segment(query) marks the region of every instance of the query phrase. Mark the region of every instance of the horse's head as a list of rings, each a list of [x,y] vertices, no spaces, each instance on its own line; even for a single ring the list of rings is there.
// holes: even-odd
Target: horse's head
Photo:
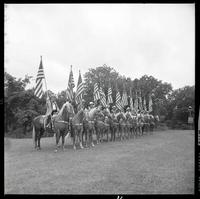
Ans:
[[[90,111],[89,109],[88,115],[88,119],[93,120],[97,117],[97,115],[101,112],[100,109],[99,109],[96,107],[92,108]]]
[[[59,113],[62,117],[64,121],[66,121],[71,120],[74,116],[75,115],[73,107],[69,102],[66,102],[61,109]]]

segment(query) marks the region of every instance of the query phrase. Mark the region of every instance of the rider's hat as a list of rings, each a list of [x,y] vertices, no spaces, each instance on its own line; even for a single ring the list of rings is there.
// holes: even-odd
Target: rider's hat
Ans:
[[[94,103],[93,102],[89,102],[89,105],[94,105]]]

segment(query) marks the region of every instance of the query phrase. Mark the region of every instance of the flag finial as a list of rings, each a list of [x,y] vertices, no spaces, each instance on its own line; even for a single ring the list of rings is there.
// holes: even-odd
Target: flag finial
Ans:
[[[40,55],[41,60],[42,62],[42,55]]]

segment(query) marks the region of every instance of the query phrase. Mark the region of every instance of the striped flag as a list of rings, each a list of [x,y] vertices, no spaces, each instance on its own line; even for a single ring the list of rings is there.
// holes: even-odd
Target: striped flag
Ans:
[[[37,72],[36,84],[35,88],[34,93],[38,98],[41,98],[43,94],[43,88],[42,90],[43,84],[43,79],[45,79],[43,67],[42,61],[42,57],[41,55],[41,59],[39,67],[38,74]]]
[[[141,112],[143,108],[142,106],[142,102],[141,91],[140,91],[138,99],[139,99],[139,108]]]
[[[100,99],[101,103],[105,108],[106,104],[106,98],[105,94],[102,89],[102,87],[100,87],[99,93],[100,91],[100,96],[101,98]]]
[[[121,110],[122,108],[121,101],[121,97],[118,89],[116,85],[116,100],[115,104],[117,108]]]
[[[75,98],[77,104],[81,103],[83,97],[84,87],[85,89],[84,84],[84,82],[83,84],[82,79],[80,71],[79,72],[79,76],[77,85],[77,89],[76,93]]]
[[[71,101],[73,101],[73,88],[75,87],[73,75],[72,69],[72,65],[71,68],[71,69],[68,82],[68,86],[66,92],[66,97]]]
[[[136,92],[136,96],[134,102],[134,109],[137,113],[138,109],[138,101],[137,90]]]
[[[143,110],[146,111],[147,110],[146,105],[146,101],[144,96],[143,105]]]
[[[132,92],[131,87],[130,90],[130,108],[132,112],[134,108],[133,105]]]
[[[125,86],[123,90],[122,102],[121,103],[123,108],[128,105],[127,94],[125,88]]]
[[[47,92],[46,104],[47,108],[46,115],[50,115],[51,114],[53,109],[52,104],[49,97],[48,90]]]
[[[108,104],[113,103],[112,94],[111,85],[109,81],[108,95]]]
[[[100,99],[100,95],[98,85],[99,84],[95,83],[94,88],[94,94],[93,92],[94,102],[95,102]]]
[[[153,111],[152,106],[153,105],[151,95],[149,95],[149,112],[152,112]]]

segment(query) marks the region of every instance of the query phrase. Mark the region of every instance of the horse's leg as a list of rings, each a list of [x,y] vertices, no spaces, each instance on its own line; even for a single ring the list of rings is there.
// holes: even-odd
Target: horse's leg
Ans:
[[[80,127],[79,131],[78,135],[79,133],[79,140],[80,148],[83,149],[84,148],[83,145],[82,135],[83,133],[83,129],[84,128]]]
[[[76,137],[77,131],[76,126],[73,130],[73,149],[76,150]]]
[[[55,129],[56,139],[56,145],[55,152],[57,152],[59,147],[58,142],[59,144],[60,136],[60,130],[58,128],[56,131]]]
[[[101,143],[100,142],[100,134],[99,129],[96,129],[96,134],[97,144]]]
[[[35,128],[35,138],[34,139],[35,149],[37,149],[37,142],[38,132]]]
[[[91,146],[94,147],[93,139],[93,135],[95,131],[95,130],[94,126],[91,131]]]
[[[38,150],[41,150],[40,144],[41,134],[39,134],[38,139]]]
[[[64,131],[60,134],[62,134],[62,150],[65,151],[65,131]]]

